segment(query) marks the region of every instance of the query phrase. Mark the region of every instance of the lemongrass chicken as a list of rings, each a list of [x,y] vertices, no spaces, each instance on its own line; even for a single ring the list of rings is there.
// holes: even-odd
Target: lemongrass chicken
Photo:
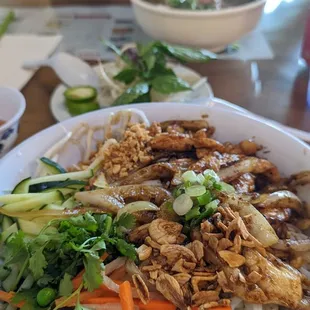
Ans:
[[[130,113],[112,115],[108,126],[104,126],[104,140],[96,143],[96,151],[92,149],[90,140],[95,132],[102,129],[84,125],[62,140],[60,144],[39,161],[38,176],[20,181],[11,194],[0,196],[2,220],[2,250],[3,264],[0,270],[1,286],[0,299],[14,307],[25,309],[59,309],[67,307],[78,309],[182,309],[276,309],[280,307],[297,310],[310,309],[310,221],[309,170],[290,176],[282,176],[276,165],[258,155],[262,147],[253,140],[244,140],[237,144],[214,139],[215,129],[203,118],[199,120],[174,120],[150,124],[143,114],[140,122],[133,122]],[[84,135],[87,141],[82,160],[66,170],[56,163],[66,145],[77,141]],[[123,119],[127,120],[117,130],[112,128]]]

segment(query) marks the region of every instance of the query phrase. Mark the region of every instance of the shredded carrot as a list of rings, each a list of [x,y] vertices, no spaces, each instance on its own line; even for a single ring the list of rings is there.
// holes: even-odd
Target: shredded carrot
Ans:
[[[9,293],[4,291],[0,291],[0,300],[5,302],[9,303],[14,296],[15,295],[14,292],[9,292]]]
[[[74,290],[78,289],[78,288],[81,284],[83,280],[83,276],[85,271],[84,268],[76,277],[72,279],[72,282]],[[109,256],[109,254],[105,252],[101,257],[102,262],[106,260],[105,259]]]
[[[176,308],[176,306],[170,302],[169,301],[159,300],[150,300],[146,305],[141,302],[138,303],[139,309],[142,310],[160,310],[158,309],[167,310],[175,310]],[[197,308],[196,308],[197,310],[199,309]],[[193,310],[193,308],[191,309]]]
[[[105,259],[110,255],[106,252],[101,256],[101,260],[104,261],[105,261]]]
[[[132,289],[129,281],[124,281],[120,286],[120,290],[119,294],[122,308],[122,310],[134,310],[134,303],[132,293]]]
[[[13,292],[9,292],[1,291],[0,289],[0,301],[6,302],[7,303],[11,303],[11,299],[15,296],[15,293]],[[21,302],[15,305],[14,303],[14,306],[16,306],[20,308],[24,305],[24,302]]]
[[[120,298],[118,297],[99,297],[95,298],[91,298],[85,301],[84,304],[96,304],[100,305],[108,303],[120,303]]]
[[[219,307],[215,307],[208,309],[211,310],[231,310],[233,309],[229,306],[217,306]],[[199,310],[199,307],[191,307],[191,310]]]
[[[78,289],[78,288],[82,282],[83,280],[83,276],[85,271],[83,269],[76,277],[72,279],[72,283],[74,290]]]
[[[103,296],[104,293],[103,292],[101,289],[97,289],[91,292],[85,291],[81,292],[79,298],[80,298],[80,302],[83,303],[87,300],[92,299],[90,298],[95,298]],[[75,296],[68,300],[67,303],[63,306],[69,307],[73,306],[76,304],[77,300],[77,296]],[[56,302],[56,306],[58,305],[66,299],[66,297],[63,297],[58,299],[54,302]]]

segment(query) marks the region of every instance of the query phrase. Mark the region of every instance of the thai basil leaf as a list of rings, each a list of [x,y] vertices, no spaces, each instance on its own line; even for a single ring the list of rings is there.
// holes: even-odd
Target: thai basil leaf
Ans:
[[[114,106],[118,105],[122,105],[129,104],[135,102],[142,102],[138,99],[142,96],[148,94],[150,89],[148,83],[140,82],[133,86],[128,88],[125,92],[116,99],[113,104]]]
[[[172,57],[181,61],[188,62],[207,62],[211,59],[216,59],[217,55],[207,50],[203,49],[199,49],[187,48],[179,46],[170,45],[165,43],[161,43],[161,46],[164,52],[171,57]]]
[[[125,69],[121,71],[115,76],[114,75],[114,79],[124,83],[127,84],[129,84],[133,82],[137,76],[138,72],[136,69],[128,68]]]
[[[160,93],[167,94],[179,92],[189,90],[191,89],[189,84],[181,79],[173,75],[165,75],[163,76],[157,76],[152,82],[152,86],[154,90]]]

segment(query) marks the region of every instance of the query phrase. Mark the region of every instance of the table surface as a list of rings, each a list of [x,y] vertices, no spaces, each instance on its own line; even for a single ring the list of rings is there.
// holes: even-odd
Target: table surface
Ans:
[[[205,64],[189,65],[208,78],[216,96],[237,104],[253,112],[296,128],[310,131],[310,106],[307,102],[307,92],[309,80],[309,70],[300,60],[302,41],[306,22],[309,11],[309,0],[286,1],[282,2],[275,11],[263,17],[262,24],[263,33],[273,49],[275,57],[271,60],[246,61],[230,60],[219,60]],[[53,71],[47,68],[43,68],[38,71],[24,88],[23,93],[27,102],[27,109],[21,121],[18,143],[41,130],[55,123],[49,108],[49,102],[51,94],[59,82]],[[67,0],[56,0],[55,4],[68,4],[74,2]],[[99,1],[83,1],[88,4],[92,2],[99,3]],[[28,0],[30,4],[36,0]],[[81,0],[74,3],[83,3]],[[116,2],[127,2],[119,0]]]

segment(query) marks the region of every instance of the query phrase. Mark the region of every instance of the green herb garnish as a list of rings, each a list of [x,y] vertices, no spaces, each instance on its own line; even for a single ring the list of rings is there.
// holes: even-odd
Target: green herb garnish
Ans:
[[[18,291],[12,301],[13,305],[24,301],[22,310],[39,309],[46,309],[53,301],[51,292],[55,292],[55,297],[79,295],[79,291],[74,292],[71,280],[81,269],[85,269],[83,280],[80,290],[83,288],[92,291],[98,288],[103,282],[102,272],[104,268],[101,258],[102,254],[107,251],[117,256],[125,256],[136,261],[136,248],[125,240],[125,230],[135,227],[135,219],[133,215],[124,212],[118,219],[113,222],[112,217],[106,214],[85,214],[63,220],[54,220],[44,227],[38,236],[30,238],[21,231],[13,234],[6,242],[3,250],[4,264],[2,270],[13,270],[16,275],[6,286],[9,290]],[[19,283],[24,283],[29,276],[33,280],[30,286],[26,288],[22,286],[18,287]]]
[[[119,96],[112,105],[121,105],[133,103],[146,102],[151,100],[151,89],[162,94],[170,94],[190,90],[192,89],[189,84],[177,76],[172,69],[167,67],[167,59],[172,58],[182,62],[206,62],[217,57],[216,55],[204,49],[194,49],[175,46],[156,41],[146,44],[137,44],[136,49],[122,53],[119,49],[110,42],[104,41],[103,43],[109,48],[113,50],[126,64],[125,68],[116,75],[114,79],[129,86],[124,93]]]

